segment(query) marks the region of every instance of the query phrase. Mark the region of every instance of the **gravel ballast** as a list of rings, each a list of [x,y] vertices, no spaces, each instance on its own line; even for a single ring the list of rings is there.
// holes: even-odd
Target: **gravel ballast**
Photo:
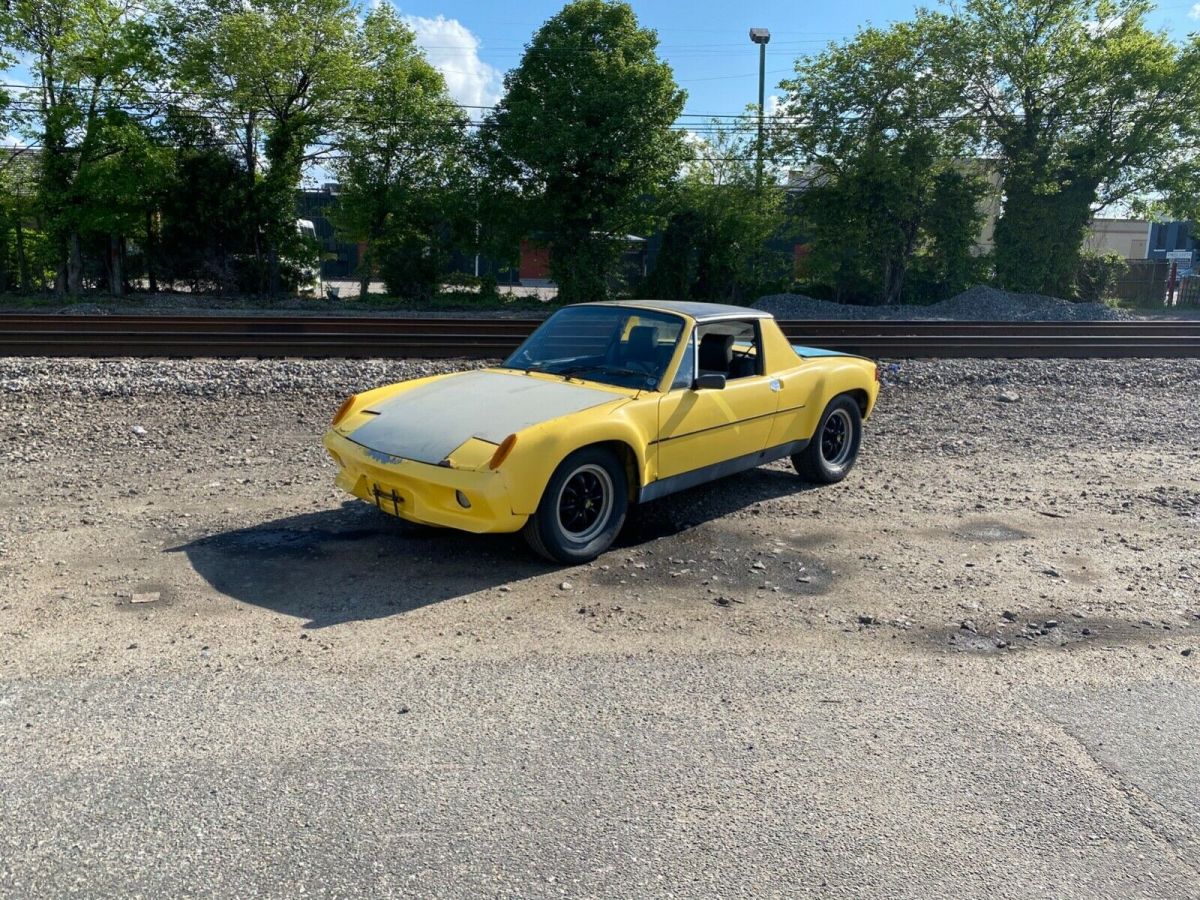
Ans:
[[[753,306],[771,313],[780,319],[919,320],[1004,321],[1086,321],[1136,319],[1134,314],[1097,303],[1075,303],[1043,295],[1014,293],[983,285],[977,285],[948,300],[925,306],[869,306],[835,303],[798,294],[781,294],[760,298]]]

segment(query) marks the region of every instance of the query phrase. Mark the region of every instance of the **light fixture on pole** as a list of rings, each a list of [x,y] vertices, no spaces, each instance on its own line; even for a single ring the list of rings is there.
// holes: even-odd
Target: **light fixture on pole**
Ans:
[[[765,89],[765,51],[770,39],[770,31],[765,28],[751,28],[749,34],[751,41],[759,46],[760,54],[759,65],[758,110],[757,158],[756,181],[757,190],[761,191],[763,178],[764,111]]]

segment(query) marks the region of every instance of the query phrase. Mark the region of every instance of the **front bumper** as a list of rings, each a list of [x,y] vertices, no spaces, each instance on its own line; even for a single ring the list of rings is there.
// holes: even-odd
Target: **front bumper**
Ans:
[[[323,443],[340,470],[335,480],[337,486],[356,497],[374,504],[387,513],[411,521],[477,533],[518,531],[523,527],[528,516],[515,514],[504,480],[497,471],[457,469],[406,460],[382,462],[366,448],[330,430],[324,434]],[[463,508],[456,497],[460,490],[469,501],[471,508]]]

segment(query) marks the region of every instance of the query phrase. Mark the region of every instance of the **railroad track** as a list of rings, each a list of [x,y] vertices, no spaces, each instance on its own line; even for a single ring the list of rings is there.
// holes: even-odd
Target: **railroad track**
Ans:
[[[325,316],[105,316],[25,314],[0,314],[0,356],[83,357],[353,357],[494,358],[506,355],[541,322],[537,319],[421,318]],[[1200,357],[1200,320],[1047,322],[851,321],[793,320],[779,322],[792,341],[876,357],[980,357],[1035,358]]]

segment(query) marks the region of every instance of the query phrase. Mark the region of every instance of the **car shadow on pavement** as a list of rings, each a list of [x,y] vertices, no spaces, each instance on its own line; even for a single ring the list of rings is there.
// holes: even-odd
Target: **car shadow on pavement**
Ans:
[[[804,483],[793,471],[771,468],[757,468],[693,488],[632,509],[622,533],[617,542],[618,547],[636,546],[656,539],[674,536],[704,523],[747,509],[753,509],[762,503],[814,490],[817,486]]]
[[[481,535],[413,525],[380,512],[370,504],[348,500],[338,507],[263,522],[249,527],[212,534],[165,551],[185,553],[192,567],[217,591],[236,600],[307,620],[306,628],[320,628],[347,622],[385,617],[553,572],[560,568],[535,556],[519,535]],[[759,469],[650,503],[632,511],[616,547],[627,548],[675,535],[706,521],[805,489],[793,474]]]
[[[267,521],[248,527],[209,535],[166,551],[185,553],[192,567],[216,590],[237,600],[308,620],[306,628],[321,628],[346,622],[380,618],[522,580],[554,569],[551,564],[531,555],[519,535],[479,535],[415,525],[394,518],[361,501],[346,501],[338,507]]]

